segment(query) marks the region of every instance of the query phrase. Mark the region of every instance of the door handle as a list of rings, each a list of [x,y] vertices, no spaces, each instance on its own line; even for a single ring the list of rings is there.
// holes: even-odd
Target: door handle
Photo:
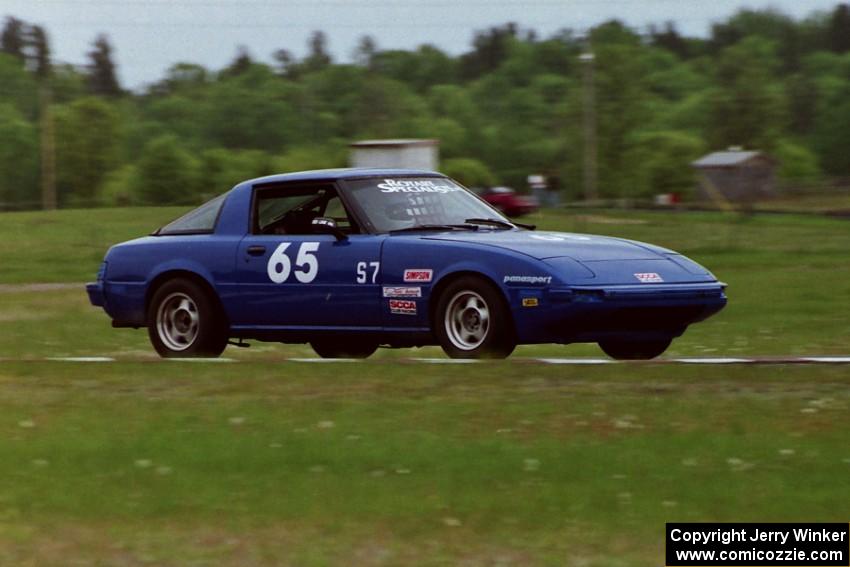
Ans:
[[[247,254],[253,256],[261,256],[265,254],[266,250],[265,246],[259,245],[251,245],[253,246],[248,246],[247,250]]]

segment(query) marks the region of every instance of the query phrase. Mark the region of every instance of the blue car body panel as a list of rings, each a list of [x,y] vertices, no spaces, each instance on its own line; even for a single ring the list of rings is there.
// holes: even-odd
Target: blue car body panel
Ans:
[[[355,234],[341,241],[328,234],[292,235],[257,235],[250,230],[253,193],[257,187],[310,182],[337,182],[360,177],[441,176],[428,171],[342,169],[273,176],[243,182],[227,193],[212,233],[142,237],[110,248],[96,281],[86,287],[92,304],[103,308],[117,326],[145,326],[148,301],[156,284],[177,274],[203,281],[216,295],[230,325],[230,336],[300,342],[320,333],[370,333],[390,344],[433,344],[432,317],[441,286],[458,275],[469,273],[487,277],[502,293],[511,314],[519,343],[561,343],[598,341],[607,338],[649,338],[678,336],[692,323],[703,320],[723,308],[726,302],[725,285],[696,263],[672,251],[652,245],[611,237],[519,230],[494,230]],[[277,252],[293,261],[291,278],[275,284],[268,272]],[[310,274],[309,257],[314,256],[318,269]]]

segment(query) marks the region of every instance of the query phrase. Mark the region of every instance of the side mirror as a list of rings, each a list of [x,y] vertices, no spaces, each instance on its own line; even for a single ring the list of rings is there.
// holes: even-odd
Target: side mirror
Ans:
[[[319,234],[332,234],[339,241],[348,239],[347,237],[338,227],[337,223],[333,218],[327,217],[316,217],[311,222],[311,226],[314,233]]]

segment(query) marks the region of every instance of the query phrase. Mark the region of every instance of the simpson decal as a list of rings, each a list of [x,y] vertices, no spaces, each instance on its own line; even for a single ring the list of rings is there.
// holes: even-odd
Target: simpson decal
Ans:
[[[403,279],[404,283],[415,282],[431,282],[433,275],[433,270],[429,269],[405,269]]]
[[[400,286],[396,287],[383,287],[383,298],[404,298],[408,297],[421,298],[421,287],[403,287]]]
[[[538,298],[534,298],[532,297],[530,298],[524,298],[522,299],[522,303],[523,307],[536,307],[540,304]]]
[[[504,276],[503,283],[535,284],[551,284],[552,276],[527,276],[511,275],[509,276]]]
[[[642,283],[662,283],[664,280],[659,274],[655,273],[635,273],[634,276]]]
[[[389,303],[390,312],[393,314],[412,315],[417,314],[416,302],[411,300],[391,299],[390,298]]]

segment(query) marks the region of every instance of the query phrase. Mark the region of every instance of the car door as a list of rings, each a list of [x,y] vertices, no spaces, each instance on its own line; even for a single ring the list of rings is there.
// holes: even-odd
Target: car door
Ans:
[[[237,277],[239,281],[239,312],[237,325],[254,327],[347,328],[377,328],[381,326],[380,305],[380,258],[383,236],[359,233],[359,229],[340,201],[332,184],[299,185],[256,189],[252,205],[253,215],[251,233],[242,240],[237,251]],[[310,223],[311,217],[330,216],[338,220],[346,238],[340,240],[329,234],[317,234]]]

